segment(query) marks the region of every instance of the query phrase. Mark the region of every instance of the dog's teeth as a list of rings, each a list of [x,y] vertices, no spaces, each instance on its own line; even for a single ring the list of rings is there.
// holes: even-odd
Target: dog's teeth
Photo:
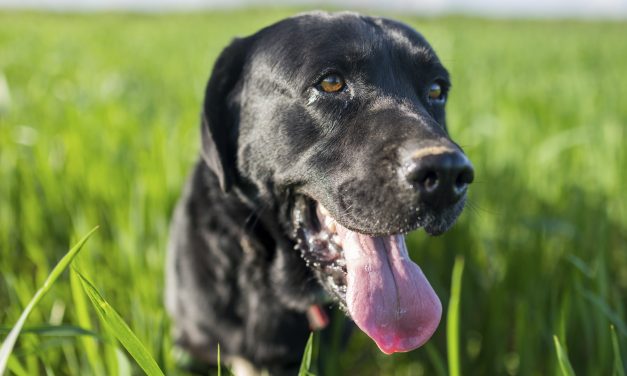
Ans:
[[[335,243],[336,245],[341,246],[342,246],[342,240],[339,235],[336,234],[332,236],[331,241]]]
[[[326,216],[330,215],[329,214],[328,210],[322,206],[320,204],[318,207],[320,211],[320,213]]]
[[[336,224],[335,220],[330,217],[326,216],[328,217],[325,217],[325,226],[328,230],[330,232],[335,233],[336,231]]]
[[[339,247],[336,243],[332,242],[329,242],[328,247],[329,251],[334,254],[336,255],[340,253],[340,251]]]

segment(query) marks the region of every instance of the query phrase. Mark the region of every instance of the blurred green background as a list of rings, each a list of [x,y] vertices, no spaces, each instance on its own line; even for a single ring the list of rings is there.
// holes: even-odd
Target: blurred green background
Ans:
[[[476,180],[471,189],[469,206],[452,231],[433,239],[418,231],[409,238],[412,254],[435,288],[447,310],[452,267],[457,254],[465,258],[460,311],[460,365],[465,374],[547,375],[560,373],[552,337],[557,334],[578,374],[609,375],[616,371],[610,328],[614,324],[623,359],[627,353],[627,130],[627,22],[490,20],[458,17],[426,18],[392,16],[415,26],[430,41],[452,74],[453,88],[448,107],[449,130],[475,164]],[[2,339],[57,261],[77,239],[98,224],[101,228],[89,241],[76,262],[132,328],[168,375],[178,373],[170,352],[169,324],[162,303],[164,261],[169,217],[187,174],[198,153],[198,118],[204,86],[216,56],[232,37],[246,35],[295,12],[292,8],[181,14],[53,14],[0,12],[0,322]],[[122,351],[117,351],[92,310],[90,323],[80,322],[66,273],[34,312],[26,326],[64,324],[91,328],[99,337],[59,333],[23,333],[12,356],[11,371],[19,374],[80,375],[140,372]],[[326,357],[319,374],[399,375],[448,374],[445,321],[427,346],[410,353],[385,356],[372,342],[357,330],[345,352]]]

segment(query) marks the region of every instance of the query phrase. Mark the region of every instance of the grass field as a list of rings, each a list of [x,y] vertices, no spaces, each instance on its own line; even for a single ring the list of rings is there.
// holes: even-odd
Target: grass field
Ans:
[[[465,259],[459,305],[459,367],[464,375],[560,375],[553,335],[558,337],[578,375],[619,375],[627,352],[627,22],[507,21],[449,18],[402,18],[426,35],[450,71],[454,86],[448,108],[449,128],[474,163],[477,177],[470,194],[471,204],[452,231],[434,239],[419,231],[410,237],[412,256],[422,267],[447,309],[450,298],[452,267],[457,255]],[[198,153],[198,117],[203,88],[215,57],[233,36],[247,34],[295,12],[281,9],[180,15],[84,15],[0,13],[0,324],[3,338],[55,264],[78,239],[96,225],[100,226],[74,262],[135,332],[166,374],[176,374],[167,322],[162,303],[164,253],[169,218],[183,182]],[[100,322],[95,310],[71,291],[68,273],[62,275],[27,321],[27,330],[20,337],[9,364],[12,373],[30,375],[114,375],[140,371]],[[355,333],[346,351],[327,357],[318,375],[448,375],[446,326],[444,321],[427,347],[405,354],[385,356],[362,333]],[[616,328],[618,348],[613,345],[610,324]],[[98,334],[79,336],[77,326]]]

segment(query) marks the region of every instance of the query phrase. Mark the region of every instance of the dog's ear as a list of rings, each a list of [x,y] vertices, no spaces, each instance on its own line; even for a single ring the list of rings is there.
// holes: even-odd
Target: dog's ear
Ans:
[[[202,146],[201,153],[205,162],[218,177],[221,188],[225,192],[229,190],[237,176],[236,171],[236,140],[239,127],[237,123],[239,115],[235,113],[235,105],[231,103],[230,96],[240,79],[252,42],[252,37],[246,38],[237,38],[228,46],[222,52],[216,61],[210,78],[206,88],[201,123]]]

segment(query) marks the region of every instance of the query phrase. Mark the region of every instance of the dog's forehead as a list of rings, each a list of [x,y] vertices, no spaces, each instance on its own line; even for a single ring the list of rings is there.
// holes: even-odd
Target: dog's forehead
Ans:
[[[439,61],[432,48],[420,34],[411,28],[399,22],[381,18],[368,17],[349,12],[335,13],[314,12],[300,15],[280,22],[264,30],[259,36],[257,47],[257,58],[269,66],[276,68],[300,70],[307,67],[317,67],[331,63],[342,62],[351,64],[367,62],[378,56],[392,54],[413,61],[439,65]]]

